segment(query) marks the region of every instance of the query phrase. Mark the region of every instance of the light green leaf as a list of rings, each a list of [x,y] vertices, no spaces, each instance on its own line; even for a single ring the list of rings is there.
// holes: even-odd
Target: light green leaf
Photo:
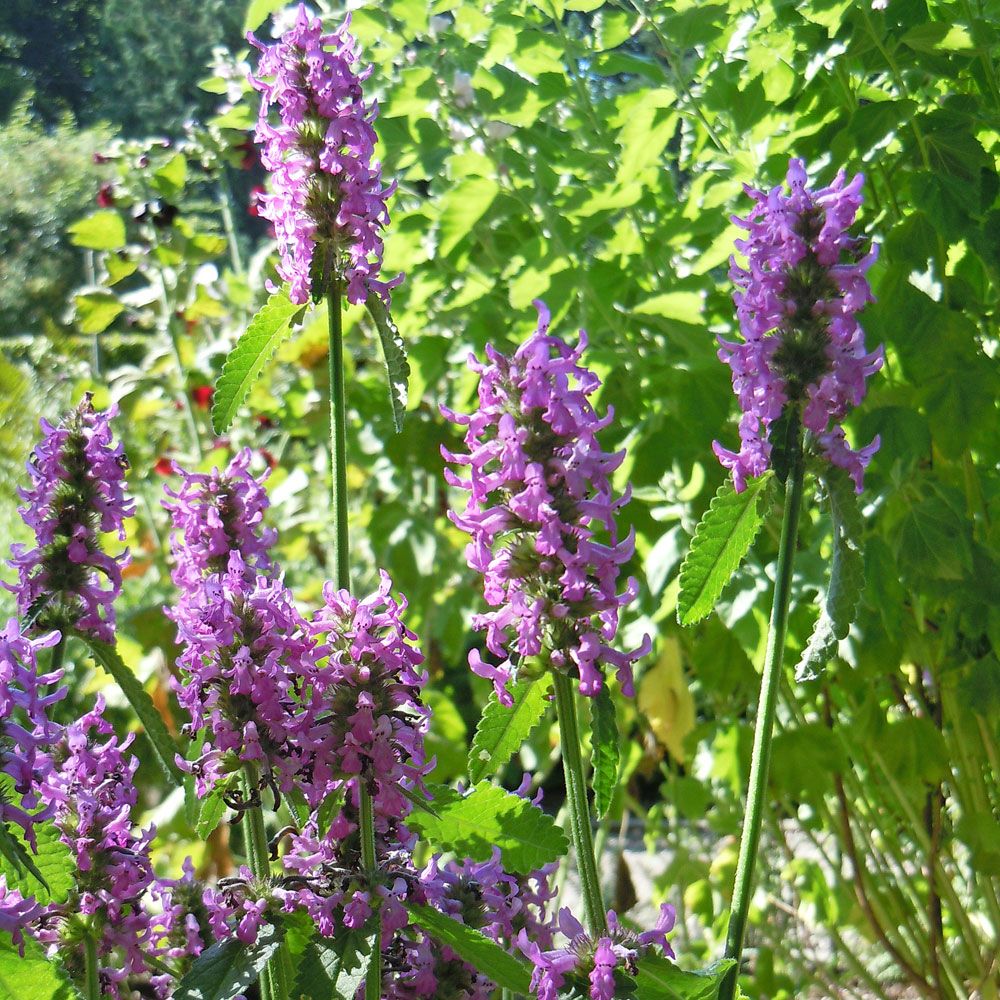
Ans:
[[[366,297],[366,305],[378,332],[385,364],[394,426],[397,433],[401,431],[408,399],[408,384],[410,369],[403,340],[383,300],[373,292]]]
[[[688,553],[680,569],[680,592],[678,602],[678,621],[683,625],[694,624],[710,613],[726,585],[746,555],[770,509],[772,498],[772,472],[768,472],[748,483],[743,493],[737,493],[729,480],[719,488],[697,528]]]
[[[117,211],[109,209],[97,211],[73,224],[68,229],[72,244],[94,250],[117,250],[126,246],[126,233],[124,221]]]
[[[518,994],[527,995],[530,991],[530,972],[526,962],[505,950],[477,930],[453,919],[428,906],[408,904],[407,908],[414,922],[439,942],[448,946],[464,960],[499,986]]]
[[[639,960],[636,981],[636,1000],[716,1000],[722,980],[734,963],[731,959],[720,960],[708,968],[694,972],[683,971],[666,958],[653,953],[649,953]]]
[[[38,943],[29,937],[25,938],[25,954],[23,959],[8,935],[4,934],[0,936],[0,1000],[75,1000],[81,1000],[81,996],[58,960],[49,960]]]
[[[362,929],[356,932],[340,932],[332,938],[315,937],[306,948],[300,960],[299,969],[292,992],[294,1000],[353,1000],[365,979],[375,943],[375,932]]]
[[[796,680],[803,681],[815,678],[834,654],[840,641],[846,638],[856,613],[864,585],[863,520],[852,481],[845,470],[831,466],[823,473],[833,530],[833,552],[829,583],[820,603],[820,614],[808,643],[796,667]]]
[[[34,896],[40,904],[61,903],[67,899],[75,884],[76,865],[70,850],[60,839],[59,831],[50,820],[35,826],[37,853],[28,846],[19,827],[0,823],[0,874],[5,876],[8,886],[18,888],[24,896]]]
[[[114,646],[90,637],[77,636],[87,644],[94,658],[116,682],[131,705],[143,727],[153,747],[156,756],[168,779],[180,785],[185,777],[176,764],[179,749],[169,733],[159,712],[131,669],[124,663]]]
[[[247,945],[233,937],[214,945],[198,957],[176,988],[173,996],[174,1000],[229,1000],[247,990],[258,978],[267,961],[278,951],[282,935],[280,929],[272,925],[265,925],[260,931],[254,945]]]
[[[475,783],[486,777],[497,775],[528,738],[546,713],[552,677],[546,674],[536,680],[519,682],[514,686],[512,694],[514,703],[509,709],[500,704],[495,693],[491,693],[479,722],[469,754],[468,771],[470,780]]]
[[[221,790],[217,788],[201,801],[196,826],[196,831],[201,840],[206,840],[220,824],[227,809]]]
[[[474,177],[463,181],[454,187],[447,197],[440,219],[439,255],[443,257],[451,253],[489,209],[499,191],[499,186],[494,179],[485,177]]]
[[[83,334],[98,334],[107,329],[124,310],[124,305],[114,294],[104,291],[97,291],[75,295],[74,300],[76,312],[76,325]]]
[[[677,291],[661,294],[637,303],[633,308],[633,312],[640,314],[660,317],[694,325],[703,323],[704,298],[700,292]]]
[[[620,758],[619,735],[616,717],[616,706],[606,683],[595,698],[591,699],[592,731],[592,751],[594,808],[598,819],[603,818],[611,805],[617,783]]]
[[[466,797],[446,787],[431,787],[436,815],[425,812],[414,812],[407,818],[407,825],[423,836],[433,847],[484,862],[492,857],[495,848],[499,848],[503,865],[510,872],[527,873],[566,855],[568,848],[566,836],[551,817],[527,800],[482,780]]]
[[[287,0],[251,0],[245,17],[243,29],[244,34],[248,31],[256,31],[270,15],[284,8],[287,4]]]
[[[250,325],[234,346],[227,357],[215,386],[212,411],[212,422],[215,433],[222,434],[229,428],[237,410],[246,399],[252,386],[289,332],[297,314],[301,314],[305,308],[292,302],[283,288],[274,293],[251,320]]]
[[[153,174],[152,185],[160,194],[167,198],[175,197],[183,190],[187,175],[187,164],[186,157],[181,153],[177,153]]]

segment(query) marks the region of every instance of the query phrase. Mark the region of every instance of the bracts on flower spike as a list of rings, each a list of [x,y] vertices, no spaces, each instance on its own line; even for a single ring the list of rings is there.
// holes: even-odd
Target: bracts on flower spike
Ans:
[[[882,347],[868,353],[856,315],[873,298],[865,274],[877,257],[877,248],[848,232],[861,205],[863,177],[858,175],[848,182],[842,170],[828,188],[810,190],[803,161],[791,159],[787,176],[788,193],[780,186],[768,192],[745,188],[755,203],[747,217],[732,219],[749,234],[735,245],[747,257],[745,269],[732,260],[730,274],[738,289],[734,294],[743,342],[720,339],[719,358],[731,366],[733,385],[741,407],[739,452],[729,451],[716,442],[713,447],[722,465],[732,470],[736,490],[743,490],[747,478],[760,475],[770,467],[772,447],[769,433],[782,414],[792,416],[810,433],[807,441],[831,463],[847,470],[860,493],[864,471],[879,445],[878,438],[856,451],[848,445],[840,422],[864,397],[866,380],[882,366]]]
[[[575,349],[548,331],[550,315],[543,302],[534,302],[540,316],[536,332],[509,358],[487,345],[487,364],[470,357],[470,366],[480,374],[479,409],[469,416],[443,410],[448,419],[466,428],[464,455],[442,451],[446,459],[469,470],[462,476],[446,470],[447,480],[470,493],[463,513],[448,516],[473,538],[465,553],[470,567],[483,575],[486,601],[498,609],[473,619],[477,628],[485,629],[487,650],[504,660],[499,667],[485,663],[475,650],[469,659],[473,671],[492,680],[500,702],[511,704],[509,685],[524,660],[544,655],[553,668],[578,677],[581,694],[596,696],[604,682],[604,666],[614,667],[624,694],[633,695],[632,663],[650,651],[648,636],[640,648],[624,654],[613,648],[621,611],[636,595],[636,582],[630,578],[622,593],[617,592],[620,567],[633,555],[634,537],[619,538],[614,515],[629,501],[630,491],[616,497],[609,479],[624,459],[624,452],[608,453],[601,448],[596,435],[613,420],[613,410],[599,418],[589,398],[600,386],[597,376],[579,363],[587,343],[583,331]]]

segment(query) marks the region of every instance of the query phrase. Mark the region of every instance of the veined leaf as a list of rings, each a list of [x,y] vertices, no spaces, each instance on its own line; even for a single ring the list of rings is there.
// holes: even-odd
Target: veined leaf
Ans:
[[[468,766],[469,778],[474,783],[486,777],[497,775],[528,738],[546,713],[552,677],[546,674],[536,680],[520,682],[515,685],[512,693],[514,704],[509,708],[500,704],[495,693],[491,693],[478,725],[469,754]]]
[[[715,1000],[722,980],[734,963],[731,959],[720,960],[707,969],[694,972],[683,971],[666,958],[649,952],[638,964],[636,1000]]]
[[[256,981],[267,962],[279,950],[282,934],[281,930],[272,924],[262,927],[254,944],[248,946],[234,937],[216,944],[200,955],[177,986],[173,995],[175,1000],[229,1000],[247,990]]]
[[[363,929],[355,932],[340,932],[332,938],[314,937],[307,946],[301,958],[292,996],[299,1000],[353,1000],[366,976],[375,944],[375,931]]]
[[[504,867],[510,872],[527,873],[566,855],[568,848],[566,836],[550,816],[527,800],[482,780],[466,796],[442,786],[432,788],[436,815],[419,811],[410,814],[406,824],[422,835],[437,849],[456,852],[460,856],[483,862],[491,857],[495,848],[499,848]]]
[[[407,908],[414,922],[435,939],[451,948],[463,959],[499,986],[519,994],[528,994],[530,990],[530,972],[526,962],[507,951],[477,930],[459,922],[428,906],[408,904]]]
[[[839,641],[846,638],[856,613],[864,585],[863,521],[852,481],[845,470],[831,466],[823,474],[833,529],[833,553],[829,583],[820,603],[820,614],[807,645],[796,667],[796,679],[801,681],[815,678],[836,651]]]
[[[296,316],[304,312],[304,308],[292,302],[284,289],[271,295],[254,317],[227,357],[215,386],[212,411],[213,430],[220,435],[230,426],[237,410],[246,399],[253,385],[282,342],[288,335]]]
[[[772,493],[773,474],[769,471],[762,476],[748,482],[742,493],[737,493],[729,480],[722,485],[698,525],[688,553],[680,569],[680,593],[678,601],[678,619],[681,625],[691,625],[705,617],[711,612],[724,588],[746,555],[770,509]]]
[[[370,293],[366,299],[366,306],[376,326],[382,348],[388,382],[389,394],[394,426],[397,433],[402,429],[408,398],[408,384],[410,369],[402,337],[394,323],[388,310],[381,298],[376,293]]]
[[[81,639],[87,644],[94,658],[116,682],[131,705],[141,723],[167,778],[179,785],[183,783],[184,776],[176,764],[179,749],[169,733],[159,712],[131,669],[124,663],[113,645],[80,634]]]
[[[594,806],[597,818],[602,819],[609,809],[616,789],[620,758],[619,737],[615,704],[606,683],[595,698],[591,699],[592,731],[592,753]]]
[[[4,875],[10,888],[16,887],[26,896],[34,896],[40,904],[61,903],[67,899],[75,883],[76,864],[68,847],[61,841],[59,832],[51,820],[35,825],[37,852],[31,850],[18,827],[0,823],[0,874]]]
[[[81,1000],[81,996],[58,960],[51,960],[47,958],[41,946],[30,937],[25,938],[25,953],[23,959],[8,935],[4,934],[0,936],[0,1000]]]

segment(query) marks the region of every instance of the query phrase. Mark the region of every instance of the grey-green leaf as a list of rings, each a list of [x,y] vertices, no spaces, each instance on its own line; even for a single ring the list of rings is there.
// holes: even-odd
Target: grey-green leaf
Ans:
[[[272,294],[254,317],[227,357],[215,386],[212,411],[212,424],[216,434],[224,433],[232,423],[236,412],[246,399],[254,383],[289,333],[297,315],[301,315],[305,308],[290,301],[286,291],[282,289]]]
[[[407,908],[414,922],[435,939],[451,948],[464,960],[501,987],[526,996],[530,991],[530,970],[525,962],[502,948],[479,931],[455,920],[428,906],[409,904]]]
[[[332,938],[315,937],[308,945],[300,961],[299,968],[292,994],[295,1000],[353,1000],[366,976],[375,942],[374,930],[363,929],[356,932],[340,932]]]
[[[262,927],[254,944],[248,946],[234,937],[215,944],[196,959],[173,993],[174,1000],[227,1000],[244,993],[256,981],[267,962],[278,950],[281,940],[281,931],[272,924]]]
[[[402,429],[408,398],[408,384],[410,369],[403,340],[383,300],[374,292],[366,297],[366,306],[375,324],[379,336],[386,368],[390,401],[395,429],[398,433]]]
[[[692,625],[708,615],[713,609],[723,590],[744,558],[771,508],[773,474],[769,472],[748,482],[743,492],[737,493],[729,480],[720,487],[700,522],[680,571],[680,590],[677,615],[681,625]]]
[[[820,601],[820,614],[807,645],[796,667],[796,679],[802,681],[815,678],[834,654],[840,641],[846,638],[856,613],[864,585],[863,520],[851,478],[843,469],[831,466],[823,474],[833,531],[833,550],[829,583]]]
[[[114,646],[87,636],[79,635],[89,648],[94,658],[116,682],[131,705],[141,723],[167,778],[179,785],[183,784],[184,776],[176,764],[179,749],[168,731],[161,715],[131,669],[123,661]]]
[[[513,704],[509,709],[499,703],[495,693],[491,693],[479,722],[469,754],[468,767],[469,777],[473,784],[484,778],[497,775],[528,738],[545,715],[548,705],[548,696],[551,689],[551,676],[546,674],[534,680],[518,682],[512,690]]]
[[[610,807],[616,789],[620,759],[619,736],[616,715],[616,706],[606,683],[595,698],[591,699],[592,731],[592,752],[594,807],[598,819],[602,819]]]

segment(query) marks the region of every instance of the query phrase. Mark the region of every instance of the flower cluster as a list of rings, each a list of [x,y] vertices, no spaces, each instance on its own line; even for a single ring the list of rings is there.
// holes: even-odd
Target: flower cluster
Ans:
[[[663,903],[655,928],[638,934],[622,926],[614,910],[607,912],[608,935],[593,939],[567,908],[561,909],[558,916],[558,928],[569,943],[563,948],[548,950],[522,930],[517,937],[517,945],[534,966],[531,983],[532,993],[541,1000],[557,1000],[563,987],[569,985],[575,986],[574,995],[583,995],[595,1000],[612,1000],[620,994],[616,974],[618,970],[629,976],[635,976],[637,962],[652,946],[657,945],[667,957],[673,957],[674,953],[666,938],[675,923],[675,913],[671,906]]]
[[[470,566],[484,576],[485,599],[499,610],[475,617],[475,626],[487,630],[486,648],[504,661],[500,666],[487,665],[475,651],[469,659],[474,672],[492,680],[499,700],[511,704],[508,686],[515,672],[514,660],[545,654],[554,669],[578,672],[581,694],[596,696],[603,684],[602,664],[614,665],[624,694],[633,695],[632,663],[650,650],[648,637],[640,648],[624,655],[610,646],[618,628],[620,610],[636,596],[636,582],[630,578],[623,594],[616,592],[620,568],[633,555],[634,537],[619,539],[614,515],[628,502],[630,491],[616,498],[609,477],[624,459],[624,452],[606,453],[595,436],[613,420],[613,410],[600,419],[588,398],[600,387],[598,377],[578,363],[587,344],[583,331],[576,349],[548,332],[550,314],[542,302],[534,302],[540,316],[537,331],[509,358],[487,345],[487,365],[471,356],[469,365],[480,374],[479,408],[471,417],[444,410],[450,420],[466,428],[467,455],[442,451],[447,460],[470,468],[467,479],[446,470],[448,482],[470,492],[464,513],[448,515],[473,538],[465,553]]]
[[[856,315],[873,298],[865,274],[876,258],[877,248],[848,232],[861,205],[863,177],[857,174],[849,183],[842,170],[831,185],[816,191],[809,189],[803,161],[791,159],[787,176],[788,193],[780,185],[768,192],[745,188],[755,203],[747,217],[733,220],[750,234],[735,245],[747,258],[746,269],[732,261],[730,275],[738,289],[734,294],[743,342],[720,339],[719,358],[731,366],[733,383],[742,410],[739,452],[729,451],[716,442],[713,447],[721,463],[732,472],[737,490],[743,490],[747,477],[761,475],[769,466],[771,453],[768,429],[791,406],[830,463],[848,470],[860,492],[863,473],[879,444],[878,439],[855,451],[848,446],[840,421],[865,397],[865,380],[882,366],[882,348],[867,353]]]
[[[128,467],[121,444],[114,441],[109,421],[118,413],[115,407],[103,413],[96,412],[88,393],[78,407],[57,427],[41,421],[43,436],[28,462],[30,488],[18,490],[24,504],[18,511],[35,534],[35,546],[12,545],[10,565],[18,571],[19,583],[2,585],[16,595],[18,610],[26,625],[42,631],[75,629],[104,641],[112,641],[115,625],[113,602],[121,590],[122,570],[129,560],[127,549],[114,557],[102,551],[100,533],[114,532],[125,540],[124,520],[134,513],[134,506],[125,493],[124,472]]]
[[[256,76],[250,76],[251,83],[263,95],[255,138],[262,146],[261,162],[272,174],[272,191],[259,199],[258,214],[274,223],[281,256],[279,275],[290,283],[291,301],[304,304],[313,294],[323,294],[315,280],[325,281],[334,273],[346,280],[348,301],[362,303],[372,291],[388,302],[390,290],[402,280],[402,274],[388,281],[378,280],[383,251],[382,230],[388,221],[387,200],[396,188],[382,186],[380,163],[372,161],[376,139],[372,124],[377,114],[377,105],[365,103],[362,86],[371,69],[355,70],[360,55],[357,43],[349,32],[349,20],[332,33],[324,33],[322,23],[300,6],[295,24],[275,45],[264,45],[250,33],[247,38],[261,53]],[[270,107],[277,106],[280,122],[271,124]]]

